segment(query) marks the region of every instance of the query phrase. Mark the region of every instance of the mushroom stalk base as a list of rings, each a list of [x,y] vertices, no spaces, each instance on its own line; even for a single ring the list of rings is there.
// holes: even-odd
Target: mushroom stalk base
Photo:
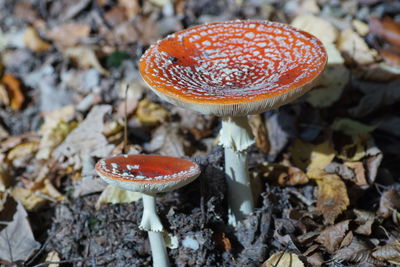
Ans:
[[[254,203],[248,171],[247,148],[254,143],[254,139],[252,136],[250,127],[248,123],[247,117],[230,117],[224,119],[222,123],[221,136],[221,142],[225,150],[225,172],[227,177],[229,210],[228,213],[228,223],[234,226],[240,221],[253,212],[254,208]]]
[[[148,231],[148,236],[150,243],[152,253],[153,267],[170,267],[167,251],[165,246],[162,232],[158,232]]]
[[[167,252],[164,241],[162,232],[163,228],[162,224],[156,212],[156,207],[155,196],[148,194],[142,193],[143,205],[143,214],[141,223],[139,227],[140,229],[148,231],[148,235],[150,243],[152,253],[153,267],[166,267],[170,266]]]

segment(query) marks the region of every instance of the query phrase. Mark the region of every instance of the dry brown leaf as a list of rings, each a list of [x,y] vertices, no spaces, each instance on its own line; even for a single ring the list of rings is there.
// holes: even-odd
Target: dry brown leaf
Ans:
[[[6,205],[12,201],[13,209],[16,212],[13,214],[9,214],[12,219],[6,221],[5,214],[0,214],[0,218],[2,218],[3,222],[6,226],[0,233],[0,259],[10,262],[25,261],[30,257],[35,250],[39,249],[40,245],[35,239],[32,232],[28,219],[28,215],[21,203],[17,203],[11,198],[7,199],[11,201],[7,201]]]
[[[179,125],[175,123],[170,123],[168,124],[164,124],[159,127],[153,132],[151,141],[145,145],[145,151],[152,153],[157,153],[163,155],[167,155],[177,157],[183,157],[189,154],[190,147],[188,146],[187,142],[184,138],[180,129]]]
[[[15,77],[12,75],[7,73],[3,75],[1,82],[4,85],[7,92],[9,101],[5,104],[8,104],[12,109],[17,110],[21,109],[22,106],[25,100],[25,97],[21,89],[21,84],[19,80]]]
[[[392,264],[399,265],[400,265],[400,241],[396,240],[383,246],[376,249],[372,252],[372,256],[377,259],[381,261],[386,261]]]
[[[139,102],[136,113],[136,118],[145,126],[154,126],[158,124],[167,120],[169,114],[167,110],[160,105],[149,101],[147,97]]]
[[[7,163],[5,161],[4,163],[3,155],[0,155],[0,192],[5,192],[6,188],[11,184],[11,178],[9,174],[9,167]]]
[[[374,222],[375,218],[375,214],[372,212],[361,210],[354,209],[354,212],[357,217],[356,218],[354,221],[359,225],[357,229],[355,231],[356,233],[365,235],[369,236],[372,232],[372,225]]]
[[[268,154],[268,153],[270,149],[270,143],[269,141],[267,129],[263,120],[260,114],[256,114],[258,115],[251,115],[249,118],[249,123],[252,130],[252,132],[255,138],[257,148],[264,154]]]
[[[68,24],[63,24],[55,27],[48,31],[46,36],[55,43],[59,46],[73,46],[79,43],[80,39],[84,38],[89,36],[90,30],[91,30],[89,24],[77,23],[66,23]]]
[[[99,71],[101,73],[108,76],[109,72],[105,69],[103,68],[99,62],[93,47],[85,46],[77,46],[75,47],[70,47],[66,48],[63,52],[65,57],[72,59],[78,66],[84,68],[88,68],[92,67]]]
[[[364,166],[362,162],[345,162],[344,165],[352,169],[355,175],[353,180],[352,181],[357,185],[361,187],[364,187],[369,185],[366,178],[366,175]]]
[[[389,17],[385,17],[381,22],[378,18],[371,18],[369,22],[370,31],[374,33],[376,33],[381,36],[386,40],[393,45],[398,46],[400,47],[400,23],[397,22],[393,19]]]
[[[33,24],[34,23],[39,19],[39,15],[37,11],[35,9],[31,2],[27,1],[17,1],[14,7],[14,15],[19,18],[23,20]]]
[[[349,224],[350,220],[346,220],[331,226],[329,226],[322,231],[316,241],[323,245],[327,250],[330,253],[334,253],[339,247],[347,232],[349,228]]]
[[[350,29],[348,29],[341,32],[337,42],[338,49],[355,62],[360,65],[370,64],[375,62],[375,59],[377,55],[377,51],[369,48],[367,44],[362,37],[360,37],[357,33]]]
[[[304,263],[299,259],[298,255],[290,253],[284,252],[279,252],[269,256],[271,257],[260,266],[263,267],[304,267]]]
[[[270,179],[272,179],[277,182],[281,185],[290,186],[305,184],[309,182],[309,180],[307,176],[304,172],[297,168],[292,166],[287,166],[276,164],[272,164],[264,163],[259,167],[263,173],[263,177]]]
[[[29,49],[34,52],[43,52],[49,50],[52,46],[47,42],[42,39],[41,38],[33,27],[29,27],[25,30],[24,34],[23,39],[25,46]]]
[[[378,211],[377,212],[381,217],[386,218],[387,218],[392,215],[393,211],[396,210],[400,211],[400,192],[394,189],[391,189],[384,192],[381,197]]]
[[[318,187],[317,209],[321,212],[324,218],[325,223],[333,224],[338,215],[348,208],[349,200],[347,191],[345,183],[340,179],[340,177],[334,174],[329,174],[322,172],[317,176],[315,177]]]
[[[372,258],[370,249],[369,244],[368,244],[362,240],[354,236],[351,242],[348,247],[342,248],[335,252],[335,254],[333,257],[335,260],[341,262],[346,261],[356,263],[368,262],[374,264],[380,264],[383,262],[379,262],[373,258]]]

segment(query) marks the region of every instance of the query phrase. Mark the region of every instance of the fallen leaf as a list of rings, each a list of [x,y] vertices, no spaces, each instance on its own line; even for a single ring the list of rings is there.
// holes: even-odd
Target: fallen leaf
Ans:
[[[387,218],[392,215],[393,211],[395,210],[400,211],[400,192],[397,190],[393,189],[389,189],[383,193],[380,199],[379,208],[377,212],[378,215],[384,218]]]
[[[147,98],[145,98],[139,102],[136,113],[136,118],[145,126],[154,126],[158,124],[167,120],[169,114],[167,110],[160,105],[149,101]]]
[[[325,223],[333,224],[338,215],[339,215],[345,210],[346,210],[350,203],[345,183],[340,179],[340,177],[334,174],[321,173],[319,176],[314,176],[318,186],[317,209],[321,212],[324,218]]]
[[[287,166],[276,164],[264,163],[260,166],[260,170],[263,174],[262,173],[263,177],[274,180],[280,185],[289,186],[293,186],[303,184],[310,182],[307,176],[304,172],[297,168],[292,166]]]
[[[365,235],[369,236],[372,232],[372,224],[374,223],[375,219],[375,215],[373,212],[355,209],[354,208],[354,212],[356,216],[355,222],[359,225],[355,231],[356,233]]]
[[[18,167],[20,167],[27,166],[27,162],[31,160],[33,158],[37,151],[39,146],[39,142],[37,140],[33,140],[33,141],[24,142],[15,146],[15,147],[10,150],[7,154],[7,160],[11,162],[13,166]]]
[[[344,134],[351,135],[356,135],[369,133],[373,131],[378,127],[374,125],[367,125],[358,121],[347,118],[337,118],[331,126],[332,129],[343,132]]]
[[[336,157],[345,161],[359,161],[365,157],[366,155],[366,144],[368,139],[368,135],[352,135],[349,143],[344,144],[340,149],[338,155],[337,153]]]
[[[355,117],[364,117],[373,112],[379,108],[386,106],[392,105],[400,100],[400,90],[397,89],[400,87],[400,79],[396,79],[391,82],[387,83],[365,82],[355,81],[353,85],[365,94],[355,107],[349,109],[349,113]]]
[[[38,19],[39,21],[39,15],[32,3],[28,1],[17,1],[14,7],[14,15],[19,18],[23,20],[32,24],[34,24]]]
[[[138,15],[141,9],[140,4],[138,0],[118,0],[118,4],[124,8],[126,17],[130,20],[136,16],[137,15]]]
[[[6,103],[14,110],[20,110],[25,100],[25,97],[21,89],[21,84],[19,80],[12,75],[7,73],[5,74],[4,74],[1,80],[1,82],[5,87],[7,91],[8,95],[9,103]]]
[[[45,205],[48,201],[47,199],[40,196],[34,191],[25,188],[19,187],[14,187],[12,190],[12,195],[16,200],[21,202],[25,209],[29,211],[36,211],[38,210]]]
[[[328,21],[316,16],[309,14],[305,14],[296,17],[292,22],[291,25],[302,30],[307,32],[313,35],[319,39],[322,43],[326,44],[330,44],[335,42],[338,36],[338,30]]]
[[[345,165],[336,162],[332,162],[324,168],[324,170],[325,172],[339,175],[342,179],[347,180],[352,180],[355,178],[355,174],[353,170]]]
[[[353,27],[359,35],[364,36],[368,33],[370,29],[369,30],[369,25],[360,20],[356,19],[355,18],[352,22],[352,25]]]
[[[400,265],[400,241],[396,240],[381,247],[377,248],[372,252],[372,256],[377,259],[381,261],[386,261],[392,264],[399,265]]]
[[[0,155],[0,192],[5,192],[6,189],[10,186],[11,182],[11,178],[9,172],[9,167],[7,163],[6,162],[5,163],[3,157],[5,156]],[[1,208],[0,210],[1,212]]]
[[[318,172],[322,170],[330,163],[331,163],[335,156],[335,151],[333,147],[333,145],[330,139],[327,140],[317,145],[314,145],[311,152],[310,157],[310,162],[307,167],[307,175],[311,178],[315,177],[313,175],[314,172]]]
[[[379,53],[388,65],[393,66],[395,67],[400,66],[400,54],[391,49],[378,49]]]
[[[372,264],[382,264],[382,262],[378,262],[376,259],[375,262],[373,257],[372,259],[371,252],[371,248],[369,244],[362,240],[354,236],[351,242],[348,247],[342,248],[336,251],[332,258],[336,260],[336,261],[341,262],[346,261],[355,263],[359,263],[368,262]]]
[[[340,33],[339,37],[337,41],[337,46],[339,50],[343,53],[349,58],[350,58],[355,62],[360,65],[370,64],[376,62],[375,58],[377,57],[377,51],[373,49],[369,48],[367,44],[362,37],[360,37],[357,33],[350,29],[346,29]]]
[[[79,23],[68,23],[66,24],[58,25],[47,32],[46,36],[55,43],[59,46],[72,46],[77,45],[82,38],[88,37],[91,30],[89,24]]]
[[[350,220],[346,220],[341,222],[334,225],[329,226],[323,230],[317,238],[316,241],[323,245],[327,250],[330,253],[334,253],[339,247],[347,232],[349,228],[349,224]]]
[[[55,251],[50,251],[47,255],[45,259],[45,262],[57,262],[61,260],[58,253]],[[48,267],[58,267],[59,265],[60,264],[51,263],[53,264],[49,264]]]
[[[214,232],[212,236],[212,237],[216,244],[216,247],[221,251],[230,251],[232,248],[232,246],[229,238],[227,237],[226,236],[224,232]]]
[[[69,47],[63,50],[64,56],[71,59],[79,66],[85,69],[88,68],[92,67],[94,68],[104,75],[108,75],[110,73],[105,69],[103,68],[99,62],[93,47],[85,46],[76,46],[74,47]]]
[[[371,32],[376,33],[381,36],[390,43],[395,46],[400,46],[400,23],[396,22],[397,21],[387,16],[380,21],[378,18],[370,18],[369,23],[369,27]]]
[[[269,259],[262,264],[261,267],[304,267],[304,263],[299,259],[298,255],[290,253],[284,252],[279,252],[270,256]]]
[[[361,187],[364,187],[369,185],[366,178],[366,174],[364,166],[362,162],[345,162],[344,165],[351,168],[354,172],[355,175],[353,180],[352,178],[352,180],[355,184]]]
[[[23,36],[23,40],[26,47],[32,51],[35,52],[43,52],[49,50],[52,46],[47,42],[42,39],[41,38],[33,27],[28,27],[25,31]]]
[[[69,123],[74,116],[75,111],[73,106],[69,105],[64,107],[60,109],[54,110],[46,114],[45,113],[44,122],[39,131],[41,136],[38,153],[36,155],[36,159],[48,159],[53,150],[63,141],[70,131],[71,132],[75,127],[77,123]]]
[[[142,194],[138,192],[132,192],[125,190],[120,189],[114,186],[108,185],[103,191],[99,197],[95,205],[96,210],[100,209],[101,205],[108,203],[114,204],[125,203],[130,203],[138,201],[142,196]]]
[[[114,27],[119,24],[126,20],[126,14],[125,9],[123,6],[117,5],[115,6],[105,13],[104,17],[109,25],[113,27]]]
[[[0,233],[0,258],[8,262],[25,261],[30,257],[35,250],[39,249],[40,245],[35,239],[32,232],[27,216],[27,213],[24,208],[20,202],[16,203],[12,200],[9,200],[13,202],[16,207],[15,212],[12,216],[12,221],[2,221],[6,226]],[[0,216],[4,220],[5,216]]]
[[[366,170],[367,175],[367,179],[369,183],[369,184],[373,184],[375,180],[378,173],[378,169],[381,163],[383,158],[383,154],[381,150],[376,146],[372,138],[371,138],[367,140],[366,147],[366,156],[363,160],[364,166]]]
[[[103,118],[107,113],[111,111],[111,106],[107,105],[97,105],[92,108],[85,119],[80,125],[73,130],[71,132],[59,146],[53,151],[52,155],[61,162],[64,167],[73,166],[74,170],[78,170],[82,168],[82,164],[87,156],[101,158],[109,156],[115,145],[109,144],[102,132],[104,127]]]
[[[159,127],[153,132],[151,141],[144,146],[145,150],[150,153],[154,153],[156,152],[162,155],[167,155],[177,157],[184,157],[189,154],[189,150],[190,148],[187,141],[184,138],[181,132],[179,125],[175,123],[171,123],[167,124],[164,124]]]
[[[252,132],[255,138],[257,148],[264,154],[268,154],[268,153],[270,149],[270,143],[268,137],[268,133],[264,122],[260,114],[256,114],[258,115],[253,115],[249,116],[249,123],[252,130]]]

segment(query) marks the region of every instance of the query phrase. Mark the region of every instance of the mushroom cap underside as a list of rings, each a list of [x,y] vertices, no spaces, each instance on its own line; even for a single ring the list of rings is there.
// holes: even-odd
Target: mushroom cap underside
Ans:
[[[151,46],[142,57],[140,63],[140,71],[143,78],[152,90],[164,99],[179,106],[193,109],[202,113],[221,116],[232,115],[244,115],[258,113],[281,105],[301,95],[311,88],[311,82],[317,78],[324,68],[327,60],[327,54],[321,42],[312,35],[284,24],[265,21],[238,21],[218,22],[196,26],[171,35]]]

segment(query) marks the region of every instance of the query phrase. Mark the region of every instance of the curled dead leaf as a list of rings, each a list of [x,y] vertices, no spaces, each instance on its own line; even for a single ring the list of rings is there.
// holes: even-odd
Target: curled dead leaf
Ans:
[[[5,73],[1,79],[0,86],[2,83],[5,87],[6,91],[8,95],[8,103],[4,103],[9,105],[11,109],[16,110],[20,110],[25,100],[25,97],[21,89],[21,83],[17,78],[10,74]]]
[[[377,210],[378,215],[379,215],[384,218],[387,218],[392,215],[393,211],[396,210],[400,211],[400,194],[399,190],[391,189],[384,192],[381,197],[378,212]]]
[[[47,37],[53,41],[59,46],[73,46],[79,43],[80,39],[84,38],[89,36],[90,30],[91,30],[89,24],[77,23],[66,23],[68,24],[63,24],[55,27],[51,29],[51,30],[47,32]]]
[[[95,205],[95,209],[100,209],[101,205],[108,203],[116,204],[121,203],[129,203],[134,202],[138,200],[142,197],[141,193],[137,192],[132,192],[125,190],[120,189],[116,187],[109,185],[103,190],[103,191],[99,197]]]
[[[77,46],[75,47],[69,47],[63,50],[65,57],[72,59],[77,65],[83,68],[88,68],[92,67],[99,71],[101,73],[108,76],[109,72],[107,70],[102,67],[93,48],[88,46]]]
[[[291,166],[287,166],[276,164],[272,164],[264,163],[259,167],[263,173],[263,177],[274,180],[276,182],[280,185],[291,186],[309,183],[309,179],[303,171],[298,168]]]

